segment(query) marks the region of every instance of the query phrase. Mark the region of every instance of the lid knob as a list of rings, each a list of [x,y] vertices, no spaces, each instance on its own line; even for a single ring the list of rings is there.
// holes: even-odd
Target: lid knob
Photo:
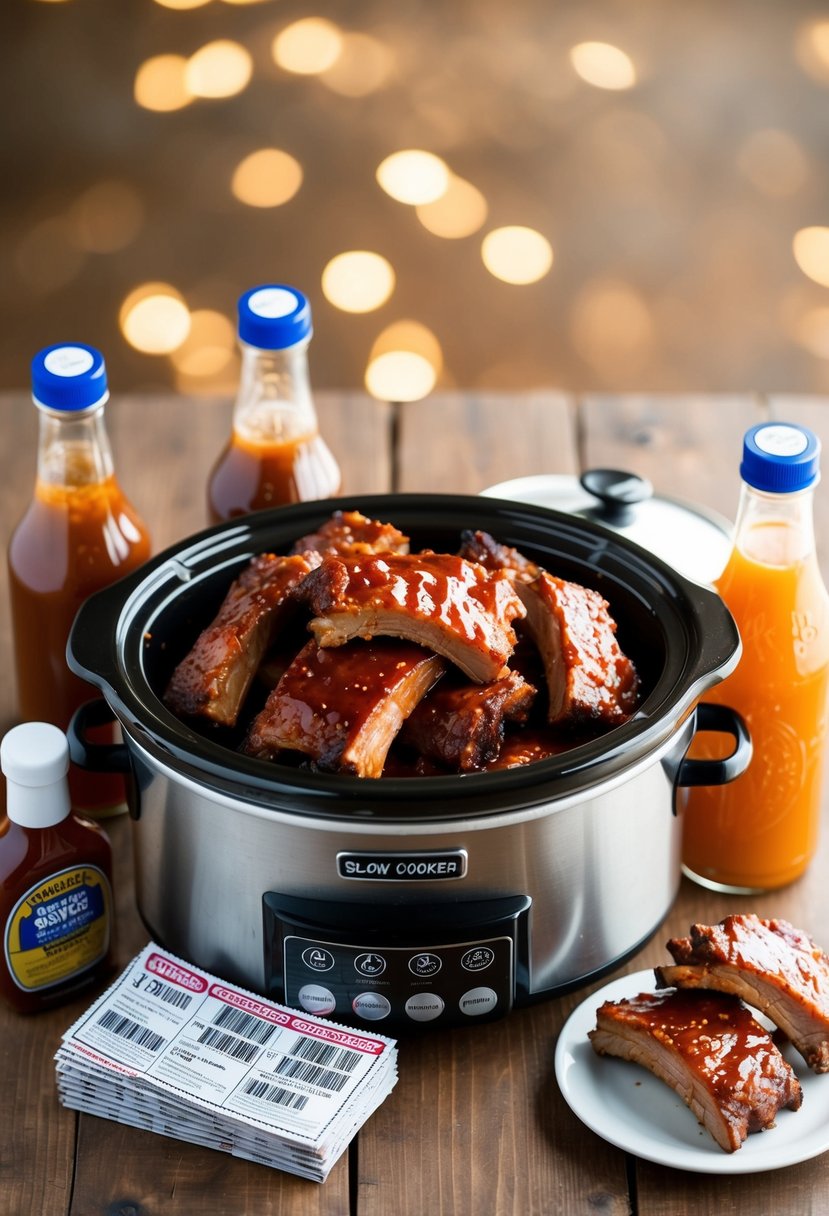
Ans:
[[[623,470],[604,468],[586,470],[579,479],[581,486],[589,493],[599,500],[603,508],[595,517],[618,524],[630,520],[634,514],[633,506],[653,496],[653,486],[647,479]]]

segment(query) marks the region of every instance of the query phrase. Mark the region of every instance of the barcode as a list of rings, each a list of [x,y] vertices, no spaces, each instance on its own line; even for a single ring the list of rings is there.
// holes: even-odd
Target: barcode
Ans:
[[[197,1040],[199,1044],[205,1044],[224,1054],[228,1055],[235,1059],[240,1059],[246,1062],[252,1061],[258,1053],[259,1049],[256,1044],[249,1043],[231,1034],[223,1033],[207,1027],[202,1033]]]
[[[312,1039],[299,1036],[290,1050],[289,1054],[339,1069],[351,1073],[361,1058],[361,1053],[332,1044],[328,1044]]]
[[[324,1068],[312,1063],[285,1057],[275,1070],[277,1075],[289,1077],[311,1083],[323,1088],[339,1092],[347,1084],[350,1079],[347,1074]]]
[[[151,995],[159,997],[165,1002],[179,1008],[186,1009],[193,999],[191,994],[155,979],[148,990]]]
[[[243,1092],[276,1104],[299,1110],[304,1109],[310,1099],[306,1096],[284,1088],[270,1084],[262,1080],[251,1080],[244,1085]]]
[[[224,1006],[213,1019],[213,1024],[233,1031],[243,1035],[260,1044],[264,1044],[268,1042],[277,1028],[274,1024],[268,1022],[256,1016],[233,1008],[229,1006]]]
[[[151,1052],[156,1052],[166,1041],[164,1037],[152,1031],[147,1027],[119,1014],[114,1010],[110,1009],[105,1011],[97,1022],[101,1027],[140,1046],[145,1048]]]

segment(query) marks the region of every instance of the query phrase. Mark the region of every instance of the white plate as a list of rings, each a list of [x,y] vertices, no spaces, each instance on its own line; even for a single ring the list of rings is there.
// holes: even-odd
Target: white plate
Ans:
[[[571,1014],[560,1035],[555,1054],[556,1076],[564,1098],[581,1121],[607,1141],[646,1160],[694,1172],[725,1174],[741,1174],[772,1170],[805,1161],[829,1150],[829,1075],[820,1076],[812,1073],[789,1045],[782,1052],[798,1075],[804,1094],[800,1111],[779,1111],[774,1129],[751,1135],[735,1153],[725,1153],[671,1089],[644,1068],[616,1058],[597,1056],[586,1035],[596,1026],[596,1010],[605,1000],[617,1000],[656,990],[652,969],[616,979],[588,998]]]

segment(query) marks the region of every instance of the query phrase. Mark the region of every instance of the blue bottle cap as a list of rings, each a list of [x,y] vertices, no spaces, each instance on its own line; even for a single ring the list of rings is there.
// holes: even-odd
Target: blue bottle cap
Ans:
[[[43,349],[33,358],[31,368],[33,395],[36,403],[55,410],[74,411],[82,410],[107,399],[108,387],[105,362],[101,353],[93,347],[78,343],[61,343]]]
[[[819,477],[821,444],[816,435],[807,428],[791,423],[763,423],[752,428],[745,434],[740,476],[746,483],[759,490],[774,493],[790,493],[805,489],[815,484]]]
[[[309,337],[312,333],[311,308],[307,298],[295,288],[280,284],[272,284],[253,288],[241,296],[238,303],[238,334],[241,341],[258,348],[274,350],[290,347]]]

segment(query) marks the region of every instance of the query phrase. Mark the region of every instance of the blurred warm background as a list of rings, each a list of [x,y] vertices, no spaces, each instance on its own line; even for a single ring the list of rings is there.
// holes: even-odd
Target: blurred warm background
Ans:
[[[366,387],[381,399],[417,399],[437,386],[829,392],[829,12],[818,4],[775,0],[349,0],[4,0],[2,253],[0,383],[22,388],[35,349],[59,340],[89,341],[105,351],[114,390],[162,387],[209,393],[230,391],[236,377],[234,305],[242,289],[282,279],[306,290],[315,309],[312,379],[316,387]]]

